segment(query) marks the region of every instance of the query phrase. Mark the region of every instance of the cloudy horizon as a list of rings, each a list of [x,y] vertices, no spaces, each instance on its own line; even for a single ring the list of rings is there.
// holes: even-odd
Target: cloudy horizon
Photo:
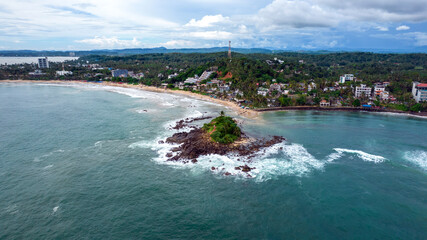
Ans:
[[[86,0],[88,1],[72,0],[62,3],[51,0],[18,0],[0,3],[0,18],[3,23],[0,27],[0,50],[18,50],[22,49],[43,50],[81,50],[160,47],[173,48],[198,48],[227,46],[230,39],[233,43],[233,47],[246,48],[299,49],[313,50],[318,49],[414,49],[427,46],[427,4],[420,0],[397,1],[369,0],[349,1],[327,0],[302,0],[298,1],[284,0],[238,0],[232,1],[218,0],[148,1],[124,0],[120,2],[114,1]]]

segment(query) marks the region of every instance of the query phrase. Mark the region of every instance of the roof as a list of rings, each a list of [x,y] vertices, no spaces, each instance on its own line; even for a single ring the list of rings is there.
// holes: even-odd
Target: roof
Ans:
[[[421,83],[423,84],[418,84],[417,87],[427,87],[427,83]]]

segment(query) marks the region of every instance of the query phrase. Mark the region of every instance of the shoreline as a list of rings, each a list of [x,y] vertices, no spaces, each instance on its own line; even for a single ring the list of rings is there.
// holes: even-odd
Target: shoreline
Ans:
[[[116,87],[136,89],[152,92],[165,93],[178,95],[182,95],[200,100],[218,104],[229,108],[240,116],[252,119],[258,118],[261,113],[257,111],[250,109],[243,109],[236,104],[236,103],[220,99],[216,99],[208,96],[195,93],[187,91],[179,90],[174,90],[159,88],[153,86],[139,85],[141,84],[136,85],[124,83],[121,84],[113,82],[106,82],[104,81],[99,83],[95,82],[86,82],[74,80],[67,81],[61,80],[0,80],[0,82],[13,83],[51,83],[62,84],[66,83],[87,84]]]
[[[87,82],[75,80],[0,80],[0,82],[13,83],[54,83],[61,84],[66,83],[87,84],[116,87],[129,88],[152,92],[165,93],[178,95],[182,95],[200,100],[222,105],[229,108],[241,116],[252,119],[258,118],[262,113],[267,112],[297,111],[305,111],[346,112],[364,112],[382,114],[392,114],[409,116],[427,119],[427,112],[416,113],[399,111],[397,110],[372,109],[348,107],[329,107],[307,106],[278,107],[272,108],[248,109],[243,109],[236,104],[236,103],[220,99],[216,99],[208,96],[181,90],[174,90],[159,88],[153,86],[139,85],[141,84],[136,85],[124,83],[108,82],[104,81],[99,83],[95,82]]]

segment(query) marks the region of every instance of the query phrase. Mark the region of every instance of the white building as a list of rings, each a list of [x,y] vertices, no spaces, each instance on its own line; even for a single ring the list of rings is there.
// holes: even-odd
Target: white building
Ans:
[[[175,74],[168,75],[168,79],[170,79],[174,78],[178,76],[178,73],[173,73]]]
[[[353,74],[345,74],[344,76],[340,76],[340,83],[344,83],[348,81],[354,81],[354,79],[355,79]]]
[[[427,101],[427,83],[425,83],[413,82],[413,86],[412,93],[414,98],[417,103],[425,101]]]
[[[202,81],[208,79],[213,72],[211,71],[204,71],[200,77],[200,79],[199,77],[200,81]]]
[[[321,99],[320,106],[321,107],[329,107],[330,106],[330,102],[327,101],[323,99],[322,101]]]
[[[306,90],[311,91],[315,89],[316,89],[317,86],[316,85],[314,82],[312,82],[308,84],[308,89]]]
[[[73,74],[71,71],[67,71],[64,70],[60,71],[56,71],[56,75],[58,76],[73,75]]]
[[[355,92],[355,97],[358,98],[363,96],[371,98],[369,97],[371,97],[372,89],[371,87],[367,87],[366,85],[362,84],[361,85],[356,87]]]
[[[380,96],[381,100],[388,100],[390,97],[389,92],[385,91],[384,91],[380,93]]]
[[[259,88],[258,89],[257,94],[259,95],[266,96],[268,93],[268,89],[261,87]]]
[[[184,83],[191,84],[195,84],[199,82],[199,79],[197,78],[187,78],[184,82]]]
[[[385,91],[385,86],[383,85],[377,85],[374,87],[374,91],[377,92],[377,91],[381,92]]]
[[[39,58],[38,61],[38,68],[42,69],[45,68],[49,68],[49,62],[47,57],[43,58]]]

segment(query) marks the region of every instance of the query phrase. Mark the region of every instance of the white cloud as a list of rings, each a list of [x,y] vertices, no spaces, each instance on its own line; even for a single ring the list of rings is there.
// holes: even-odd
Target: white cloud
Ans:
[[[192,19],[184,26],[191,27],[196,27],[205,28],[214,26],[214,24],[221,23],[229,21],[229,19],[228,17],[224,17],[220,14],[218,15],[209,15],[205,16],[200,20]]]
[[[389,28],[388,27],[378,26],[375,28],[380,31],[389,31]]]
[[[233,35],[231,32],[221,31],[205,31],[203,32],[190,32],[188,35],[192,37],[197,38],[208,40],[220,40],[231,39]]]
[[[162,45],[165,47],[170,48],[176,48],[191,47],[195,46],[195,43],[191,41],[183,40],[172,40],[165,43],[161,44]]]
[[[324,9],[319,5],[314,4],[310,1],[302,1],[280,0],[275,0],[270,4],[260,10],[256,19],[259,23],[259,26],[263,29],[270,29],[275,26],[277,27],[284,26],[296,28],[317,27],[330,27],[335,26],[338,22],[334,14],[332,14]]]
[[[134,38],[131,40],[122,40],[115,37],[108,38],[104,36],[100,37],[97,36],[91,39],[76,40],[75,42],[90,45],[95,45],[92,47],[99,48],[126,48],[137,47],[141,46],[141,42]]]
[[[336,46],[338,43],[338,41],[334,40],[329,43],[329,47],[331,47],[331,48]]]
[[[421,32],[414,32],[410,33],[406,33],[405,35],[414,38],[416,42],[415,43],[416,46],[427,46],[427,33]]]
[[[404,25],[400,25],[402,26],[399,26],[395,29],[398,31],[402,31],[411,29],[409,28],[411,27]]]

